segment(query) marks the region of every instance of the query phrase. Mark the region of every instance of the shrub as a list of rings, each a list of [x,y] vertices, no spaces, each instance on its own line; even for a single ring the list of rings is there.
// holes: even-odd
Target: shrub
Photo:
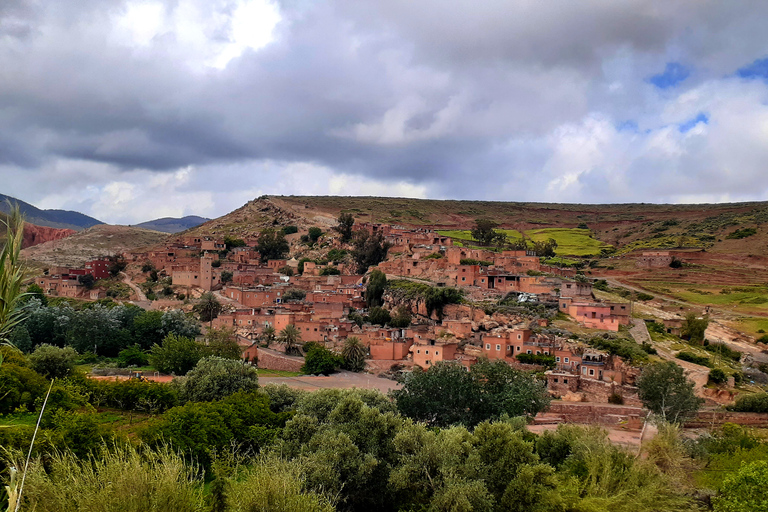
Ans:
[[[294,271],[292,267],[291,267],[287,265],[282,267],[278,270],[279,273],[289,277],[294,275]]]
[[[319,275],[321,276],[336,275],[340,275],[341,271],[337,268],[332,266],[324,266],[320,271]]]
[[[360,372],[364,370],[366,365],[365,359],[366,359],[368,351],[367,347],[355,336],[350,336],[345,341],[342,351],[342,355],[344,362],[344,368],[350,371],[356,372]]]
[[[608,398],[608,403],[618,405],[622,405],[624,404],[624,400],[622,395],[614,392]]]
[[[469,258],[465,258],[460,260],[460,264],[463,265],[472,265],[489,266],[493,264],[492,262],[484,260],[480,260]]]
[[[423,259],[439,259],[443,258],[443,255],[441,253],[437,252],[433,253],[432,253],[424,257]]]
[[[722,343],[708,343],[706,341],[703,348],[707,351],[719,355],[724,358],[730,359],[736,362],[740,361],[742,353],[736,350],[730,349],[726,344]]]
[[[756,228],[741,228],[743,229],[738,229],[732,232],[725,236],[726,239],[742,239],[751,236],[755,235],[757,232]]]
[[[29,358],[33,370],[49,379],[66,377],[74,370],[75,362],[78,355],[76,351],[70,347],[61,348],[46,344],[38,346]]]
[[[347,251],[343,249],[337,249],[335,248],[328,251],[326,255],[327,260],[332,262],[337,263],[343,259],[347,255]]]
[[[298,227],[294,225],[290,225],[292,226],[286,226],[282,228],[282,231],[284,235],[288,235],[299,232],[298,231]]]
[[[670,268],[678,269],[683,267],[683,262],[679,259],[675,257],[673,257],[669,265]]]
[[[184,375],[195,366],[202,357],[203,353],[203,346],[190,338],[170,334],[164,338],[162,345],[155,344],[151,349],[149,357],[149,363],[162,373],[180,375]]]
[[[514,357],[521,363],[526,364],[532,364],[544,366],[548,368],[554,368],[556,364],[555,357],[550,355],[540,354],[518,354]]]
[[[180,394],[183,401],[197,402],[218,400],[241,391],[246,392],[255,391],[258,387],[258,371],[252,366],[236,360],[214,357],[202,358],[180,383]]]
[[[312,243],[317,242],[320,237],[323,233],[322,229],[318,227],[310,227],[308,233],[309,239],[310,239]]]
[[[709,358],[697,355],[693,353],[684,351],[678,353],[676,357],[679,359],[696,364],[709,367],[711,363],[710,362]]]
[[[723,370],[719,369],[713,369],[709,371],[708,382],[718,385],[723,383],[727,381],[727,377]]]
[[[733,405],[729,407],[731,410],[739,412],[747,412],[768,413],[768,393],[756,393],[754,394],[742,395],[738,397]]]
[[[86,379],[85,389],[90,395],[90,402],[97,407],[111,407],[124,410],[135,411],[145,411],[151,413],[162,412],[178,404],[178,393],[175,387],[168,384],[149,381],[142,381],[135,379],[120,381]]]
[[[370,309],[368,316],[368,321],[373,324],[377,324],[383,326],[391,321],[391,314],[385,309],[377,306]]]
[[[288,290],[283,294],[283,301],[299,301],[303,300],[306,296],[306,291],[301,289],[296,288],[292,288]]]
[[[638,361],[644,361],[648,359],[647,353],[642,349],[640,345],[633,341],[623,338],[605,338],[597,336],[587,340],[588,344],[602,350],[606,351],[612,355],[617,355],[625,360]]]
[[[301,368],[302,373],[307,374],[317,374],[328,375],[337,371],[344,363],[344,359],[326,348],[316,343],[310,345],[309,343],[304,346],[307,351],[304,364]]]
[[[147,365],[149,361],[147,353],[142,350],[138,345],[134,345],[119,352],[118,357],[118,366],[122,368],[130,366],[143,366]]]

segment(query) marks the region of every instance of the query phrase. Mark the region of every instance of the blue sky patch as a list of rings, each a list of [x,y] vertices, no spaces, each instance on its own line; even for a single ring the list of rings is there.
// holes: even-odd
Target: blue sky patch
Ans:
[[[660,89],[665,89],[673,87],[685,80],[690,74],[690,70],[681,64],[676,62],[671,62],[666,64],[665,70],[661,73],[653,76],[649,78],[649,82]]]
[[[684,122],[679,125],[679,130],[681,133],[685,133],[689,131],[693,128],[700,123],[708,124],[709,120],[709,116],[705,113],[701,112],[694,118]]]
[[[636,121],[632,120],[627,120],[618,124],[616,127],[618,131],[623,131],[638,132],[638,125]]]
[[[765,80],[768,79],[768,58],[756,60],[750,64],[737,70],[736,74],[740,77],[750,79],[760,78]]]

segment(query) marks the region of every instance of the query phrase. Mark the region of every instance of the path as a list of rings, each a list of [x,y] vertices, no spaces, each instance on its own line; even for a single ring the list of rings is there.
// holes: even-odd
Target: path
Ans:
[[[137,297],[137,302],[145,303],[148,305],[145,307],[140,304],[136,304],[148,309],[150,303],[145,295],[138,285],[135,284],[128,275],[124,272],[119,272],[122,277],[122,282],[129,286],[135,293]]]
[[[653,343],[644,321],[640,319],[634,319],[634,325],[628,330],[637,343],[647,343],[652,344],[657,351],[658,355],[665,360],[672,361],[684,368],[687,372],[689,377],[696,385],[695,389],[698,396],[704,397],[704,388],[708,381],[709,372],[709,368],[699,365],[677,359],[672,351],[669,350],[659,343]]]

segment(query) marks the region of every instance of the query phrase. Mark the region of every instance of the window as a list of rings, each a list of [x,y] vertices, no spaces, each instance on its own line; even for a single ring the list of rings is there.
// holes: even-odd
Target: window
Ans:
[[[466,278],[464,277],[462,277],[462,281],[466,281]]]
[[[501,348],[500,344],[496,344],[496,351],[500,351],[500,347]]]
[[[439,355],[439,352],[437,350],[433,353],[436,355]]]
[[[569,357],[565,357],[564,360],[565,363],[569,363]]]
[[[527,353],[528,354],[532,354],[532,351],[531,350],[527,350],[526,354]]]
[[[420,349],[417,349],[417,353],[420,354]]]
[[[561,360],[560,356],[556,356],[556,362],[558,362],[558,364]]]
[[[589,374],[590,376],[594,376],[594,369],[589,369]]]
[[[490,350],[491,346],[490,343],[487,343],[485,346],[486,350]]]
[[[553,381],[554,383],[558,383],[558,378],[554,378]]]
[[[519,353],[521,350],[521,348],[522,347],[518,346],[516,348]]]
[[[568,379],[563,379],[563,381],[566,385],[568,383]]]
[[[425,354],[427,354],[428,356],[429,352],[428,350],[427,350],[425,350]]]

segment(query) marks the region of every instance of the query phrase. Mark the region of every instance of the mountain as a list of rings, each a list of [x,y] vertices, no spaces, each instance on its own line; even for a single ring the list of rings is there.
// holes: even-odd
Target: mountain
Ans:
[[[177,233],[198,226],[212,219],[192,215],[181,218],[173,218],[169,217],[161,218],[145,222],[135,225],[135,227],[157,231],[165,233]]]
[[[103,223],[103,222],[96,219],[75,211],[53,209],[43,210],[21,200],[2,194],[0,194],[0,212],[7,213],[11,210],[8,203],[14,204],[18,204],[21,212],[25,217],[25,221],[31,224],[48,227],[64,229],[71,229],[77,231]]]

